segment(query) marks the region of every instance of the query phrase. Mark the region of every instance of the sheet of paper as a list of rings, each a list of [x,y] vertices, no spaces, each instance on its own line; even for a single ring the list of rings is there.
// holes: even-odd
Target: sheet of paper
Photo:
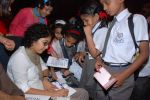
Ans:
[[[82,68],[81,67],[78,63],[74,62],[73,62],[69,69],[70,73],[71,71],[77,79],[79,82],[81,77],[82,72]]]
[[[69,60],[65,58],[58,58],[50,56],[49,57],[47,61],[47,66],[55,67],[62,68],[68,68],[68,62]]]
[[[40,95],[27,94],[25,94],[25,99],[28,100],[49,100],[50,98],[50,96]]]
[[[67,83],[65,79],[62,77],[62,73],[60,71],[56,71],[58,72],[55,72],[58,79],[57,80],[58,82],[64,84],[62,83]]]
[[[112,78],[110,81],[111,75],[104,67],[101,67],[98,73],[97,71],[94,75],[94,76],[99,83],[103,86],[103,88],[107,90],[107,89],[113,85],[116,81],[116,79]]]
[[[75,93],[76,91],[74,88],[70,87],[66,84],[62,84],[57,81],[51,83],[54,85],[59,89],[60,89],[64,88],[69,90],[68,97],[69,97]]]

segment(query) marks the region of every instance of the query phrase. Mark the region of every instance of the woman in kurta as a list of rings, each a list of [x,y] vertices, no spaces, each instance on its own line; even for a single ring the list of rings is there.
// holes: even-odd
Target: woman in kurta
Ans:
[[[63,97],[68,95],[68,90],[66,89],[59,89],[57,88],[48,81],[48,69],[46,65],[41,58],[40,55],[44,51],[48,48],[48,45],[51,40],[51,32],[46,25],[42,24],[36,24],[31,26],[30,26],[25,33],[24,40],[23,42],[24,46],[21,46],[11,57],[9,61],[8,66],[7,72],[12,81],[25,93],[29,94],[44,95],[50,96],[53,97]],[[77,92],[70,96],[71,100],[88,100],[88,93],[83,89],[77,89],[76,88]]]
[[[24,33],[27,28],[33,24],[38,23],[45,24],[47,25],[46,15],[47,17],[51,12],[53,9],[53,4],[54,4],[53,0],[40,0],[38,3],[38,7],[32,8],[24,8],[20,10],[13,20],[10,25],[9,32],[11,34],[15,36],[17,36],[24,37]]]

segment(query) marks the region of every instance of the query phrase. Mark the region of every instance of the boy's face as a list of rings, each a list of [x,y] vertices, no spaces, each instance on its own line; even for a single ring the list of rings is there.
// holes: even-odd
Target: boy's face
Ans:
[[[114,16],[120,13],[124,8],[124,0],[100,0],[100,1],[103,5],[104,6],[104,10],[111,16]]]

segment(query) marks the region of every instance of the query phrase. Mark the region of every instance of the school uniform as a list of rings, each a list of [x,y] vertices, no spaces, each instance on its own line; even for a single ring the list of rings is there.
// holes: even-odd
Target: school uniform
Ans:
[[[81,67],[73,58],[77,51],[78,52],[83,52],[85,49],[85,41],[81,41],[77,44],[72,46],[73,47],[69,47],[65,46],[65,43],[64,38],[60,40],[57,40],[53,41],[51,45],[56,53],[58,54],[59,58],[65,58],[69,59],[69,61],[68,68],[70,72],[72,72],[79,82],[81,75],[82,71]]]
[[[111,74],[114,73],[118,73],[127,69],[129,64],[133,62],[133,57],[136,51],[134,43],[129,29],[128,22],[128,17],[132,14],[127,10],[129,9],[124,9],[123,11],[116,16],[115,17],[117,20],[114,25],[111,31],[107,46],[105,55],[103,58],[105,65],[106,63],[106,68]],[[104,92],[102,89],[97,90],[97,100],[130,100],[130,97],[133,89],[134,83],[134,76],[132,75],[126,79],[123,84],[123,85],[117,88],[112,87],[112,88],[105,93]],[[140,41],[147,40],[148,42],[148,37],[147,24],[146,20],[143,16],[138,14],[134,14],[133,20],[134,26],[134,31],[135,39],[138,45],[139,45]]]
[[[86,89],[89,93],[90,97],[94,98],[96,93],[95,94],[96,86],[96,82],[93,76],[95,71],[94,72],[95,61],[96,61],[91,55],[88,51],[88,48],[87,51],[88,52],[86,56],[85,55],[85,59],[84,66],[82,67],[83,69],[81,79],[80,84],[79,86]],[[102,51],[104,42],[105,40],[106,35],[107,31],[107,27],[101,27],[100,29],[101,22],[98,22],[94,27],[92,30],[94,45],[95,43],[95,48],[100,51]]]

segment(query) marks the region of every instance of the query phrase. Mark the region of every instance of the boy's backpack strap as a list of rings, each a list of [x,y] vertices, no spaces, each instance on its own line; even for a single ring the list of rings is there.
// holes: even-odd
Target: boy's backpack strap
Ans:
[[[129,29],[131,33],[132,38],[135,46],[135,49],[139,48],[136,41],[134,33],[134,25],[133,20],[134,14],[131,14],[128,18],[128,23]]]

